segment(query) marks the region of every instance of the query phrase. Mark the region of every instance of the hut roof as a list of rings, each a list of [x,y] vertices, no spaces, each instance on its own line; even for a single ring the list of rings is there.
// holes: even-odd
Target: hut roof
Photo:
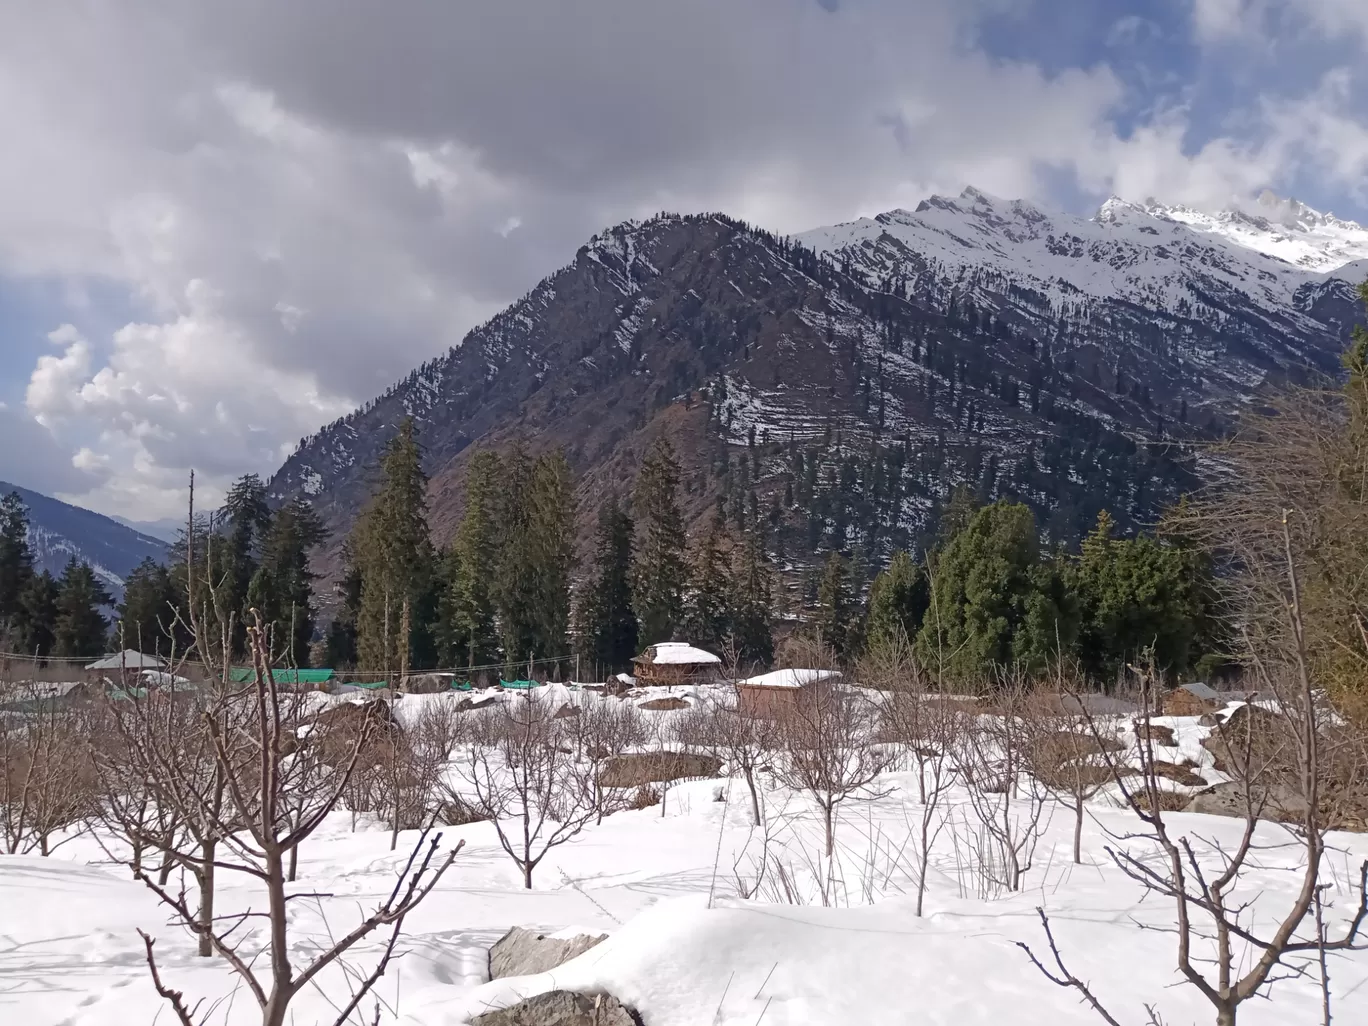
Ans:
[[[645,660],[657,665],[695,665],[720,664],[721,660],[718,656],[683,642],[665,642],[650,646],[645,654],[637,659]]]
[[[166,661],[155,655],[149,655],[131,650],[126,650],[120,653],[109,654],[86,666],[86,670],[161,669],[166,666]]]
[[[1220,702],[1221,696],[1208,685],[1202,682],[1193,682],[1179,686],[1179,690],[1184,691],[1200,700],[1208,702]]]
[[[777,670],[746,679],[740,682],[742,686],[768,688],[799,688],[838,676],[837,671],[828,670],[795,668]]]

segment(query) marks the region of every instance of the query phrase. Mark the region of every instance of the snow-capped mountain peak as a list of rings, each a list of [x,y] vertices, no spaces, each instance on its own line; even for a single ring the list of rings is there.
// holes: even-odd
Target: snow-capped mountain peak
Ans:
[[[1143,204],[1131,204],[1112,198],[1098,211],[1098,220],[1113,216],[1120,207],[1183,225],[1194,231],[1218,237],[1239,247],[1279,259],[1311,272],[1330,272],[1354,261],[1368,259],[1368,228],[1330,213],[1323,213],[1294,198],[1283,198],[1265,189],[1255,200],[1215,212],[1206,211],[1183,205],[1165,205],[1149,197]]]

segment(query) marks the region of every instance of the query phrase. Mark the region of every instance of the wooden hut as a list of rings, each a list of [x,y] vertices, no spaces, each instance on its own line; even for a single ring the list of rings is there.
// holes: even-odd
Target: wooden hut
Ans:
[[[740,681],[737,685],[737,708],[740,715],[764,718],[781,718],[797,708],[807,690],[817,684],[832,685],[838,683],[840,675],[837,671],[812,669],[782,669]]]
[[[1162,699],[1162,714],[1168,716],[1199,716],[1223,708],[1226,703],[1218,693],[1205,683],[1196,682],[1182,685],[1167,693]]]
[[[684,642],[664,642],[649,646],[647,651],[633,660],[635,682],[640,686],[675,686],[708,683],[720,680],[721,661],[718,656]]]

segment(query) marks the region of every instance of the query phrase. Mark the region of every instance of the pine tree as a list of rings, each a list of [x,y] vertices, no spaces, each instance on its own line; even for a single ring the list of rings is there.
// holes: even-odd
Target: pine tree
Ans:
[[[229,569],[224,585],[223,603],[234,615],[234,653],[245,653],[248,593],[259,566],[260,549],[272,519],[265,485],[257,474],[248,474],[238,479],[230,488],[220,513],[226,528],[223,553],[227,559]]]
[[[22,630],[22,595],[33,576],[32,554],[27,539],[29,524],[27,509],[16,491],[0,499],[0,649],[7,649],[18,641]]]
[[[662,435],[653,445],[644,459],[638,474],[634,499],[638,533],[633,579],[634,599],[641,628],[641,642],[647,645],[671,639],[682,618],[684,589],[688,573],[685,552],[685,533],[677,496],[679,477],[679,467],[670,441]]]
[[[838,654],[847,654],[850,646],[853,615],[853,604],[849,582],[849,570],[845,559],[836,551],[829,555],[824,567],[818,590],[818,607],[815,625],[820,632],[822,641],[829,646]]]
[[[752,531],[732,550],[731,623],[731,636],[735,643],[737,659],[741,666],[767,666],[773,661],[774,653],[772,629],[773,605],[773,578],[762,540]]]
[[[21,628],[19,650],[42,658],[53,653],[58,612],[59,583],[47,570],[30,576],[21,595],[19,619]]]
[[[73,556],[62,573],[57,600],[57,614],[54,632],[53,654],[62,657],[95,657],[104,653],[109,624],[99,610],[112,604],[112,599],[89,565],[80,563]]]
[[[313,598],[314,574],[310,571],[309,552],[324,541],[326,533],[322,522],[307,500],[297,497],[273,515],[261,549],[260,564],[248,590],[248,604],[259,611],[272,629],[273,646],[286,666],[304,667],[309,665],[309,651],[316,625]]]
[[[533,466],[522,444],[518,441],[503,458],[502,491],[497,530],[498,567],[495,592],[504,657],[508,666],[515,666],[534,656],[539,644],[537,599],[540,572],[534,547],[529,544],[533,509],[532,490]]]
[[[333,668],[351,668],[357,665],[358,623],[362,582],[360,574],[355,568],[355,562],[350,550],[350,541],[343,545],[343,559],[345,570],[339,585],[342,599],[340,607],[325,633],[323,665]]]
[[[567,652],[571,602],[570,579],[574,563],[574,537],[575,507],[571,470],[563,452],[558,449],[538,457],[533,468],[530,492],[529,531],[527,541],[536,566],[534,616],[536,641],[532,651],[541,658],[561,657]]]
[[[877,651],[904,641],[909,642],[913,640],[922,623],[930,598],[928,581],[921,567],[913,561],[906,551],[898,551],[893,557],[888,567],[876,576],[870,590],[866,632],[868,649]]]
[[[181,654],[186,651],[190,640],[184,626],[178,619],[182,604],[180,595],[168,568],[149,557],[141,562],[126,578],[123,600],[117,607],[118,617],[111,630],[111,649],[129,648],[149,653]]]
[[[444,600],[442,620],[446,630],[445,649],[451,665],[471,666],[492,664],[498,657],[498,637],[495,620],[494,585],[498,569],[498,498],[502,474],[501,460],[493,450],[485,450],[473,455],[467,473],[465,511],[447,558],[447,586]]]
[[[383,482],[358,520],[354,535],[354,557],[362,581],[358,622],[358,662],[365,668],[388,672],[403,671],[412,665],[414,609],[429,586],[433,562],[426,513],[426,484],[414,423],[410,417],[402,423],[396,436],[388,443],[381,463]]]
[[[593,573],[582,589],[579,605],[578,648],[582,659],[602,671],[611,672],[627,667],[637,652],[638,625],[632,604],[631,569],[633,525],[631,517],[615,498],[609,498],[599,507]]]
[[[723,544],[727,532],[723,518],[715,517],[706,536],[695,555],[686,624],[689,640],[705,649],[715,651],[722,647],[731,630],[730,587],[728,560]]]
[[[992,676],[1014,665],[1038,670],[1057,653],[1072,648],[1076,625],[1065,605],[1056,564],[1041,561],[1035,519],[1027,506],[1000,500],[977,511],[966,526],[947,543],[937,558],[931,606],[916,640],[923,659],[935,666],[944,658],[944,671],[967,676]]]

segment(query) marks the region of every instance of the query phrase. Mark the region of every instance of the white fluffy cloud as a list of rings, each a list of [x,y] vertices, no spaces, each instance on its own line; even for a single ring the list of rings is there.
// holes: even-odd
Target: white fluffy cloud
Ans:
[[[127,5],[70,5],[21,0],[0,10],[0,138],[0,275],[12,281],[63,285],[71,308],[55,312],[54,347],[25,369],[27,414],[67,452],[62,490],[112,512],[153,517],[176,512],[187,469],[197,467],[211,491],[246,470],[269,473],[294,441],[447,347],[572,255],[591,231],[661,209],[724,209],[785,232],[842,220],[974,184],[994,192],[1043,198],[1051,172],[1075,173],[1086,189],[1209,201],[1272,183],[1291,163],[1312,161],[1338,179],[1363,174],[1362,150],[1332,145],[1356,127],[1348,93],[1332,75],[1311,96],[1253,106],[1258,136],[1192,147],[1186,108],[1171,106],[1122,139],[1110,119],[1124,86],[1103,63],[1057,72],[988,57],[974,46],[980,17],[1016,6],[1018,0],[699,1],[659,4],[628,0],[507,0],[486,4],[336,4],[326,0],[131,0]],[[1243,10],[1266,0],[1195,0],[1194,26],[1207,39],[1229,39]],[[79,299],[111,288],[125,294],[132,313],[97,331]],[[1117,37],[1158,30],[1134,20]]]

